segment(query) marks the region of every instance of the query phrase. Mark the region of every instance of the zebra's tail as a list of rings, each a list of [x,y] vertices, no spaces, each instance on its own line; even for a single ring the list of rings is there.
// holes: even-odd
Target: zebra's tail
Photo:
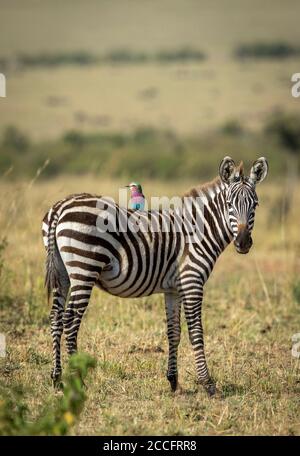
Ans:
[[[61,289],[60,277],[59,272],[60,256],[57,245],[56,238],[56,228],[58,221],[58,214],[54,212],[52,219],[49,223],[48,232],[47,254],[46,263],[46,268],[45,285],[47,289],[48,301],[50,300],[51,293],[54,288]]]

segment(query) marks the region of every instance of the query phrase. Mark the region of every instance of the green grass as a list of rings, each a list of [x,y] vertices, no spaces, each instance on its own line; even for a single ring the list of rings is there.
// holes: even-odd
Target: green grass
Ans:
[[[298,259],[299,247],[299,192],[295,193],[293,204],[289,212],[275,222],[272,208],[282,189],[265,182],[258,190],[260,201],[254,234],[254,247],[247,256],[238,255],[230,246],[217,263],[215,270],[206,287],[203,313],[207,360],[220,392],[218,397],[210,399],[196,383],[194,360],[184,321],[179,356],[179,381],[182,389],[173,396],[165,377],[167,362],[167,346],[163,296],[123,300],[95,290],[80,330],[79,349],[97,359],[97,366],[87,379],[87,400],[79,419],[70,430],[71,434],[113,435],[144,434],[166,435],[203,434],[225,435],[248,434],[300,435],[299,410],[299,360],[291,356],[292,336],[300,330],[298,291],[299,263]],[[7,357],[0,360],[1,379],[8,389],[21,384],[26,392],[25,399],[28,410],[27,419],[34,422],[45,404],[54,404],[55,397],[50,380],[51,360],[51,342],[47,317],[49,312],[43,287],[43,272],[44,250],[39,237],[39,221],[48,205],[64,195],[78,189],[78,182],[70,177],[50,182],[36,183],[30,186],[20,183],[13,187],[7,183],[1,183],[1,232],[7,235],[8,245],[3,254],[4,261],[1,276],[1,283],[7,282],[5,296],[1,287],[2,305],[0,309],[1,331],[7,334]],[[119,182],[104,181],[100,183],[92,178],[82,178],[80,183],[81,191],[102,190],[107,194],[116,194]],[[161,182],[144,182],[148,194],[164,194],[172,196],[173,187]],[[176,188],[181,194],[189,185],[179,181]],[[67,360],[64,348],[63,357],[65,367]]]

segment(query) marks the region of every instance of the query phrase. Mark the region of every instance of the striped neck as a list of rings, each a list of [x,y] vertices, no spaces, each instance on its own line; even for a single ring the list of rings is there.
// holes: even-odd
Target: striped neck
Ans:
[[[216,243],[219,247],[220,253],[230,244],[233,239],[233,233],[229,221],[226,200],[226,193],[227,185],[218,177],[212,181],[198,187],[193,188],[184,195],[184,197],[190,197],[195,198],[197,211],[198,210],[202,212],[204,221],[204,237],[209,236],[215,244]],[[202,242],[200,238],[198,242]]]

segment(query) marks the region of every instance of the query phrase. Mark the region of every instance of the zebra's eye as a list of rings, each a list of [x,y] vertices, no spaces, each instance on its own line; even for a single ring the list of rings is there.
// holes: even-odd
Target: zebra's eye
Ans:
[[[232,208],[232,204],[231,201],[227,201],[227,205],[230,210]]]

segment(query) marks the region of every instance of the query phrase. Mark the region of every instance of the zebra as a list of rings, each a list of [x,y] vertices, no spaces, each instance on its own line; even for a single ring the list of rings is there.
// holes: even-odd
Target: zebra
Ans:
[[[164,293],[167,326],[168,354],[167,380],[170,384],[171,391],[175,392],[178,386],[177,356],[181,330],[181,308],[183,307],[188,329],[189,337],[195,357],[197,380],[211,397],[216,393],[215,380],[210,376],[205,357],[201,312],[203,297],[203,288],[212,271],[217,258],[233,240],[237,253],[247,254],[252,245],[252,232],[258,199],[255,186],[264,180],[268,172],[268,162],[264,156],[253,163],[249,176],[245,176],[242,162],[238,167],[232,158],[226,156],[220,164],[218,176],[213,181],[192,189],[183,196],[191,198],[190,215],[194,221],[197,216],[202,222],[202,230],[195,234],[192,242],[186,242],[187,229],[184,223],[181,229],[176,229],[178,220],[174,209],[167,211],[133,211],[97,196],[86,193],[71,195],[53,205],[44,217],[42,227],[43,239],[47,254],[45,283],[48,290],[48,299],[52,291],[53,301],[50,317],[51,332],[53,341],[53,368],[51,374],[54,387],[61,384],[61,336],[65,333],[67,351],[70,356],[77,351],[77,336],[83,315],[88,305],[92,291],[95,286],[115,296],[135,298],[147,296],[156,293]],[[114,208],[118,216],[125,215],[147,219],[152,216],[157,230],[121,232],[119,225],[114,231],[100,231],[96,223],[106,206]],[[170,230],[162,229],[167,222]]]

